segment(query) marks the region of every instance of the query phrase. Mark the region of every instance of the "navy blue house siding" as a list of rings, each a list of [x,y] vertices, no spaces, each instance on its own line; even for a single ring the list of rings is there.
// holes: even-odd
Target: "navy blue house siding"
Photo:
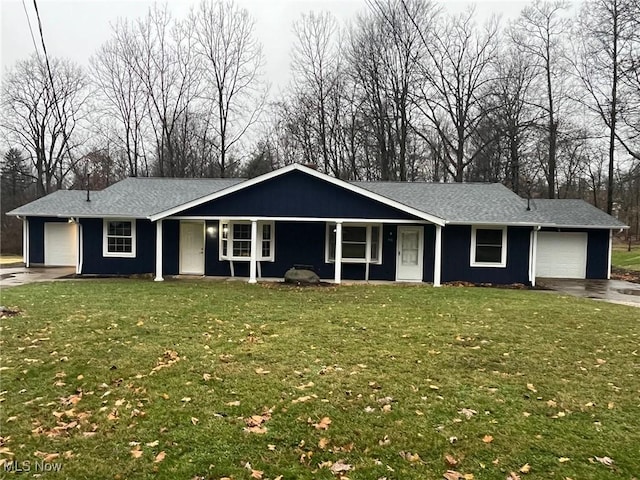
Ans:
[[[88,274],[123,275],[153,273],[155,269],[155,239],[156,225],[147,220],[136,220],[136,258],[103,257],[103,219],[84,218],[80,220],[83,230],[83,264],[82,273]]]
[[[504,284],[519,283],[528,284],[529,250],[531,227],[508,227],[507,234],[507,263],[505,268],[485,267],[470,267],[471,232],[472,227],[467,225],[462,226],[452,225],[443,229],[442,252],[442,282],[459,281],[466,281],[476,283],[489,283]]]
[[[268,181],[251,186],[239,191],[181,212],[181,216],[246,216],[291,217],[341,218],[368,218],[417,219],[402,211],[370,199],[341,187],[317,179],[299,171],[292,171]]]
[[[588,230],[587,262],[586,277],[589,279],[606,279],[608,275],[608,266],[609,230]]]
[[[309,265],[322,279],[333,279],[335,270],[334,263],[325,262],[325,246],[326,226],[325,222],[275,222],[275,262],[264,261],[260,262],[262,277],[271,278],[283,278],[286,271],[296,265]],[[396,225],[383,225],[382,264],[370,264],[369,273],[369,280],[395,280],[396,244]],[[216,236],[206,234],[205,259],[205,274],[213,276],[227,276],[231,274],[229,260],[219,260],[219,240],[217,232]],[[350,280],[365,280],[365,264],[342,263],[342,278]],[[249,277],[249,262],[234,261],[234,272],[236,277]],[[212,226],[219,232],[218,222],[207,222],[207,226]],[[425,251],[425,257],[429,254]]]
[[[179,272],[179,250],[180,222],[177,220],[164,220],[163,223],[163,275],[177,275]],[[155,224],[153,224],[153,228],[155,228]]]
[[[67,223],[68,219],[64,218],[50,217],[28,217],[29,233],[29,260],[30,264],[44,264],[45,260],[45,254],[44,250],[45,246],[44,239],[44,224],[49,222],[60,223]]]

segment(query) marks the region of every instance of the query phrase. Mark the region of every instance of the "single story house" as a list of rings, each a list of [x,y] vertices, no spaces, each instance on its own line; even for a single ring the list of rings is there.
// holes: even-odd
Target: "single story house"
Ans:
[[[322,278],[339,283],[343,279],[441,283],[455,281],[482,283],[535,285],[536,277],[555,277],[607,279],[610,275],[612,233],[627,227],[621,222],[581,200],[525,200],[500,184],[484,184],[381,182],[348,182],[331,177],[296,163],[249,180],[219,179],[128,178],[97,192],[71,191],[57,191],[8,213],[23,219],[25,266],[75,266],[77,274],[121,275],[152,273],[158,282],[166,275],[245,276],[251,284],[262,278],[281,278],[291,266],[309,266]]]

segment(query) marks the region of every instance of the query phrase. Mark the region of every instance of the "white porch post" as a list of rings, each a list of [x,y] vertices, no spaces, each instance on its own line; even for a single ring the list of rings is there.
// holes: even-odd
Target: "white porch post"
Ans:
[[[83,243],[82,226],[78,218],[76,222],[77,237],[76,256],[77,256],[76,261],[76,274],[82,274],[83,256]]]
[[[153,281],[163,281],[163,263],[162,259],[163,251],[163,220],[157,220],[156,223],[156,275]]]
[[[441,287],[441,269],[442,247],[442,226],[438,225],[435,225],[435,236],[434,259],[434,272],[433,287]]]
[[[531,234],[531,238],[530,267],[530,274],[529,279],[532,287],[536,285],[536,274],[537,252],[537,243],[539,227],[534,227]]]
[[[334,260],[335,264],[335,273],[334,284],[341,284],[341,274],[342,252],[342,222],[336,222],[336,240]]]
[[[613,230],[609,230],[609,235],[608,254],[608,258],[607,275],[607,279],[611,278],[612,255],[612,248]]]
[[[30,268],[29,249],[29,228],[28,217],[24,217],[23,220],[23,262],[25,263],[25,267]]]
[[[257,249],[258,243],[257,239],[258,235],[258,227],[257,220],[253,219],[251,222],[251,239],[250,262],[249,283],[257,283]]]

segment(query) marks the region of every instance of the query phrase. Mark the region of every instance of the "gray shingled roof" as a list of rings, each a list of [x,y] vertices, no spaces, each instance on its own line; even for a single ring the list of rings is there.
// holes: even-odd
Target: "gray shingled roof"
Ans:
[[[243,179],[179,179],[157,178],[128,178],[101,191],[91,193],[91,202],[86,202],[86,191],[58,191],[14,210],[9,214],[24,216],[105,217],[144,218],[224,189],[243,181]]]
[[[501,184],[461,183],[385,182],[354,182],[357,186],[392,199],[450,222],[455,223],[517,223],[530,221],[522,213],[527,210],[523,205],[523,199]]]
[[[595,207],[582,200],[533,199],[530,203],[531,210],[527,211],[527,200],[522,198],[500,183],[435,183],[413,182],[353,182],[353,184],[437,217],[445,219],[447,223],[468,224],[517,224],[565,227],[583,227],[622,228],[625,224]]]
[[[613,228],[620,228],[625,227],[624,223],[586,202],[582,200],[572,199],[531,199],[531,210],[535,215],[537,220],[541,225],[584,226],[607,226]]]
[[[385,182],[353,182],[352,184],[425,213],[455,224],[515,224],[547,226],[617,228],[624,227],[623,223],[581,200],[531,200],[531,211],[526,210],[526,201],[501,184],[459,183]],[[58,191],[14,210],[9,214],[25,216],[98,217],[114,217],[145,218],[185,204],[240,183],[243,179],[177,179],[155,178],[129,178],[98,192],[91,192],[91,202],[86,202],[86,191]]]

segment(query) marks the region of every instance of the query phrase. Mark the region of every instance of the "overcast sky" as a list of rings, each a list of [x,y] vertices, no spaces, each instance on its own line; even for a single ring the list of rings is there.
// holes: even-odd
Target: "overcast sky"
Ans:
[[[47,48],[50,55],[70,58],[82,65],[88,65],[88,59],[111,34],[111,26],[119,17],[136,18],[145,14],[152,2],[140,0],[79,0],[73,1],[39,0],[38,4]],[[268,78],[277,89],[284,86],[288,79],[290,56],[290,46],[293,41],[292,22],[306,11],[330,11],[342,24],[366,8],[366,0],[237,0],[239,4],[247,8],[256,21],[256,34],[263,44],[267,63],[266,70]],[[0,64],[3,72],[18,60],[33,54],[35,48],[30,34],[27,15],[31,22],[36,41],[40,47],[33,0],[1,0],[1,51]],[[504,19],[516,16],[527,2],[519,0],[485,0],[476,2],[479,19],[488,17],[491,13],[502,14]],[[175,16],[181,18],[187,15],[190,8],[198,4],[200,0],[173,0],[168,2],[170,9]],[[459,0],[442,2],[451,11],[462,10],[473,2]]]

